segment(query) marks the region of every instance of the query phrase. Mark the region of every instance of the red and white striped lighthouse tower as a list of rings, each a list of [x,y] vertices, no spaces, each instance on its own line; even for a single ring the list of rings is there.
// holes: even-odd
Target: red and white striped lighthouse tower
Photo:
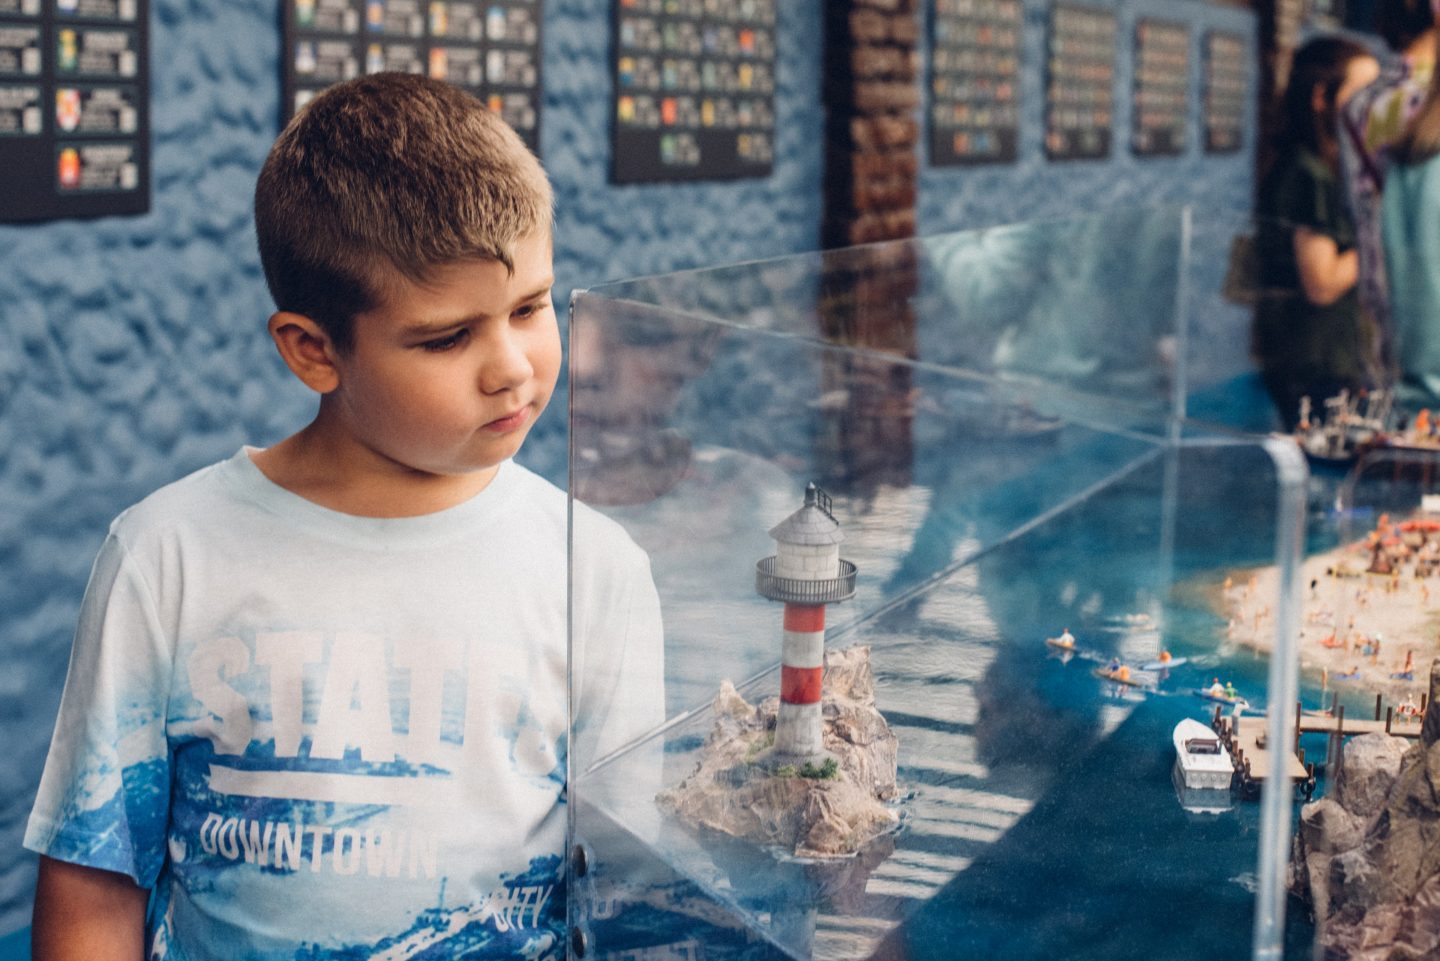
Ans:
[[[833,515],[829,496],[812,483],[806,487],[804,505],[768,533],[777,541],[777,554],[757,563],[756,590],[762,596],[785,603],[780,702],[774,750],[776,760],[787,763],[822,762],[825,756],[822,741],[821,703],[825,626],[825,605],[851,598],[855,591],[856,566],[838,555],[843,535]]]

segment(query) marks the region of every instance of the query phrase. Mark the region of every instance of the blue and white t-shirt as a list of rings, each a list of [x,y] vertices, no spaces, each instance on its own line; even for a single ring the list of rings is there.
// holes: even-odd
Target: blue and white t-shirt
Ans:
[[[162,489],[118,517],[97,559],[84,603],[57,727],[24,844],[51,857],[122,873],[155,890],[147,932],[153,957],[180,959],[407,957],[562,957],[567,631],[566,500],[563,492],[510,461],[481,494],[449,510],[413,518],[361,518],[324,509],[270,482],[243,452]],[[614,664],[587,669],[587,677],[623,678],[624,691],[580,691],[579,701],[623,698],[625,731],[609,731],[609,748],[659,722],[662,711],[659,610],[647,560],[618,527],[577,506],[577,525],[609,544],[603,566],[575,573],[575,628],[593,633],[586,651],[613,652]]]

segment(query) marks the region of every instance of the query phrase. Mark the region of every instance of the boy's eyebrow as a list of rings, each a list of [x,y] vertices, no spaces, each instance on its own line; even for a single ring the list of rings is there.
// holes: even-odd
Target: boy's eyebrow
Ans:
[[[403,325],[403,333],[407,335],[423,335],[450,330],[483,318],[484,314],[474,314],[461,317],[432,320],[421,320]],[[549,277],[536,286],[534,290],[517,298],[511,306],[517,306],[547,295],[553,287],[554,283],[553,277]]]
[[[554,285],[554,280],[553,276],[547,277],[536,286],[531,293],[526,294],[517,299],[517,304],[530,301],[546,295],[551,291]]]

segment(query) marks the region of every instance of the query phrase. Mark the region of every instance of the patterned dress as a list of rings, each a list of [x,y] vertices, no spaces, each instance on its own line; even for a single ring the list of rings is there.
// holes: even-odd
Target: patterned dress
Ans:
[[[1385,268],[1380,225],[1381,197],[1391,160],[1389,148],[1397,141],[1423,101],[1431,80],[1434,64],[1430,59],[1404,58],[1386,64],[1379,79],[1352,97],[1341,110],[1339,132],[1342,182],[1355,226],[1359,265],[1359,300],[1377,332],[1375,365],[1378,373],[1393,366],[1393,329],[1390,317],[1389,286]]]

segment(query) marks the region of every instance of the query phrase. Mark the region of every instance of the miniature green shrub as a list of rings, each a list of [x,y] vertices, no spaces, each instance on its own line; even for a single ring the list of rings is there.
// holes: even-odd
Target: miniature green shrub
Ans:
[[[838,764],[834,758],[827,758],[818,768],[811,762],[804,763],[799,770],[799,776],[811,779],[822,780],[830,780],[838,777]]]

